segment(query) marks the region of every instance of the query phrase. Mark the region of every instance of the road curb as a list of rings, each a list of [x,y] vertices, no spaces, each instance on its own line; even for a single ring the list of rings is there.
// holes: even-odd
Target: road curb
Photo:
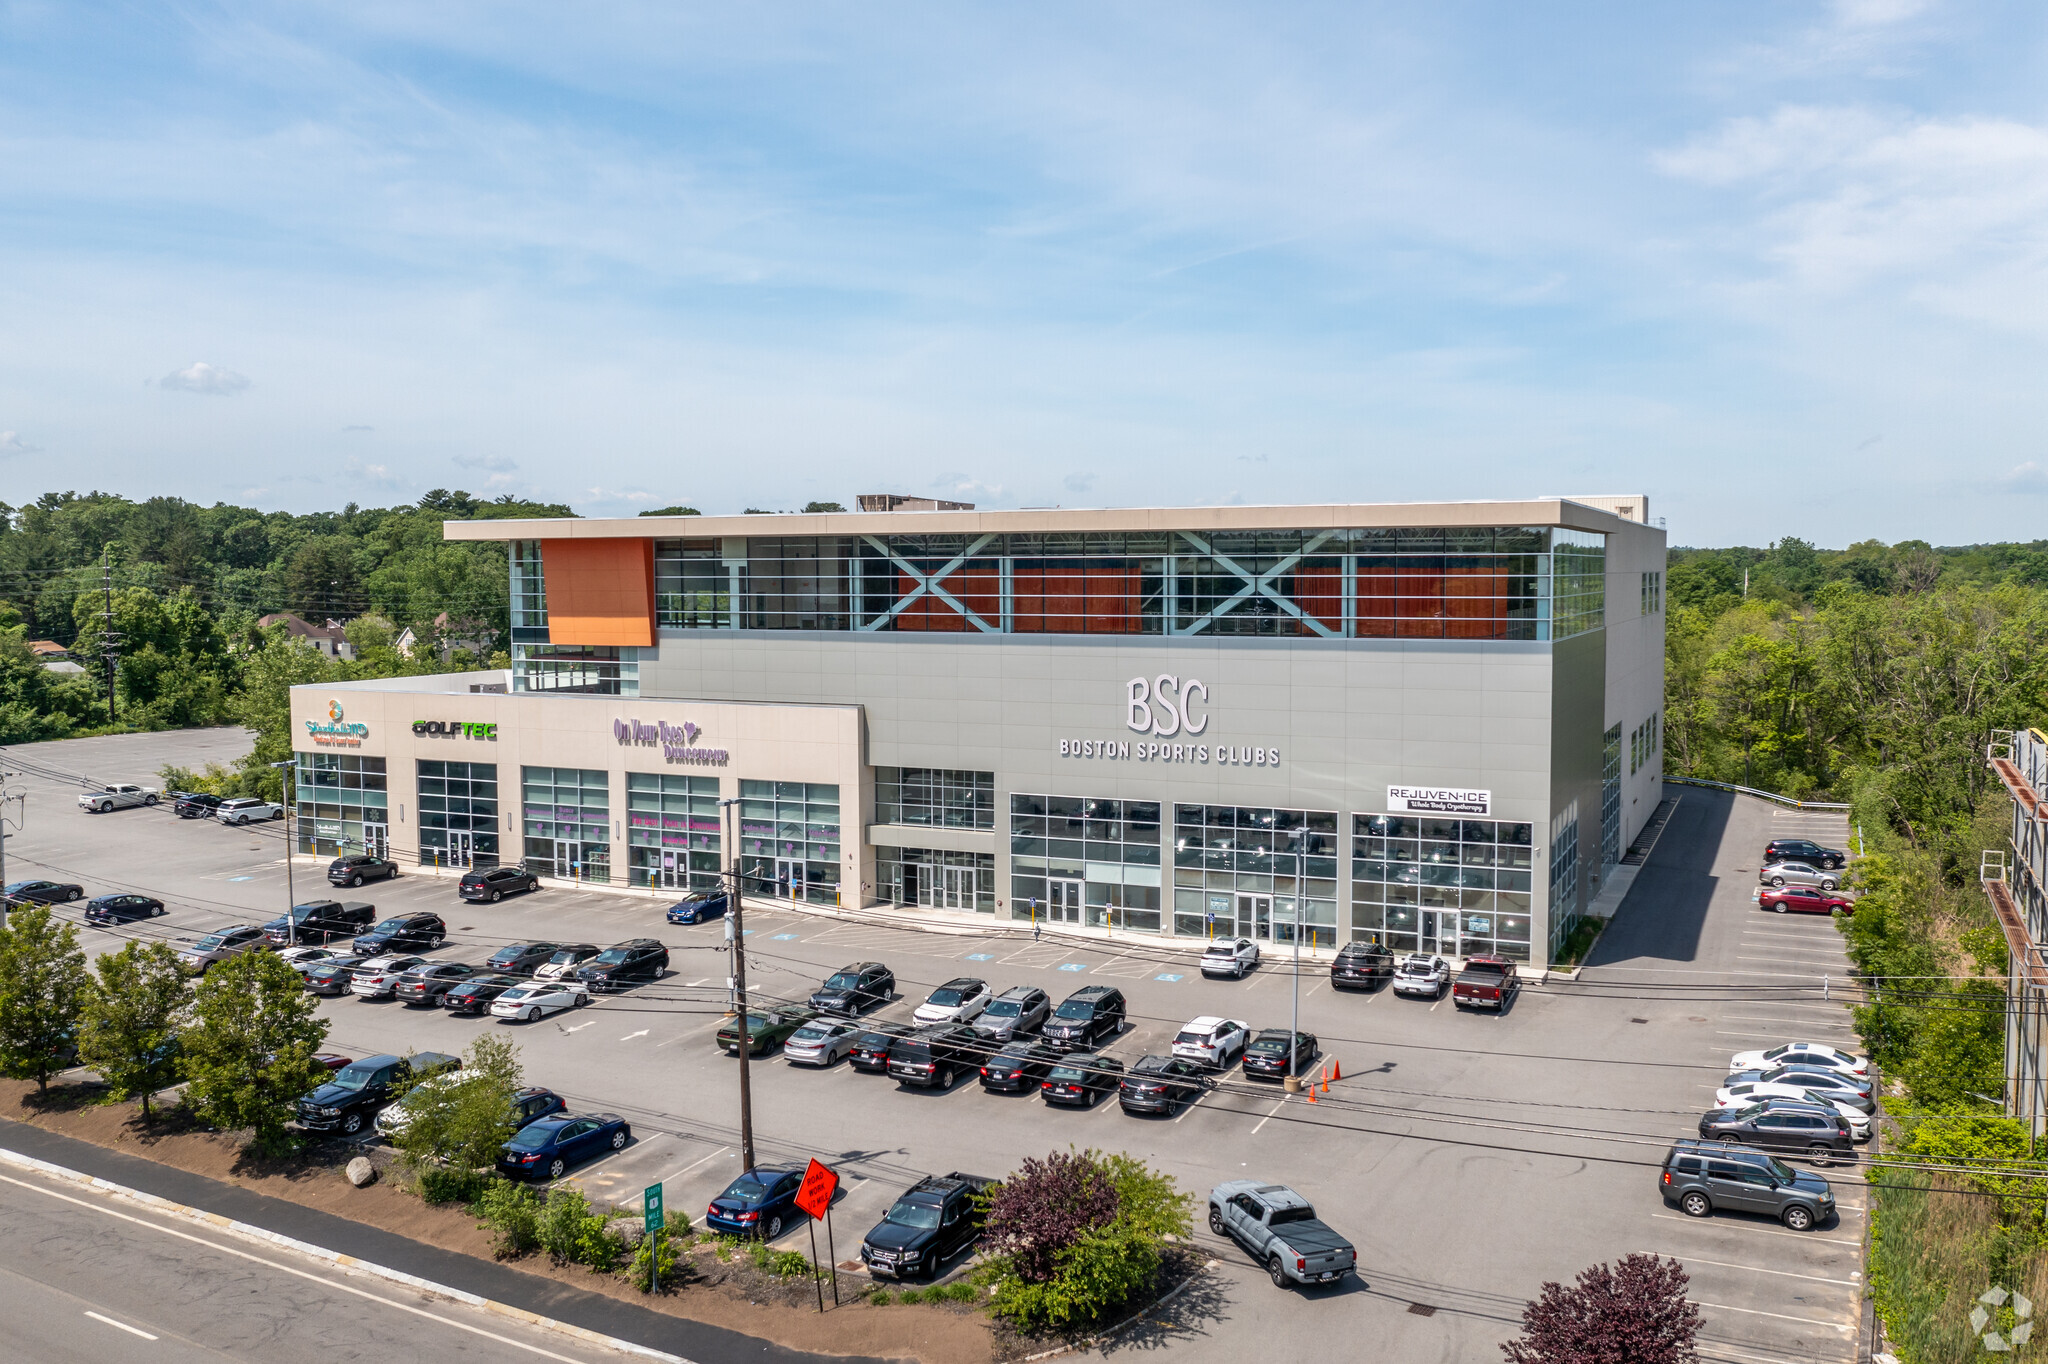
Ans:
[[[1178,1285],[1160,1298],[1124,1320],[1086,1339],[1023,1357],[1017,1364],[1033,1364],[1091,1348],[1113,1338],[1153,1311],[1165,1305],[1190,1287],[1200,1278],[1221,1265],[1221,1260],[1210,1258]]]
[[[212,1213],[0,1147],[0,1164],[33,1171],[101,1192],[154,1211],[277,1247],[435,1296],[481,1309],[488,1313],[576,1340],[664,1364],[694,1364],[683,1357],[599,1333],[381,1265],[303,1242],[269,1230]]]

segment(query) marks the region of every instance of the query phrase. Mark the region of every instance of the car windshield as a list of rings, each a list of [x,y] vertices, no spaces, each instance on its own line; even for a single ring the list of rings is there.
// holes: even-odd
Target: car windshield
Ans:
[[[943,987],[934,991],[928,999],[928,1003],[940,1006],[955,1006],[961,1003],[965,992],[949,987]]]
[[[1403,969],[1411,972],[1426,973],[1432,969],[1431,959],[1424,956],[1410,956],[1403,962]]]
[[[1288,1048],[1288,1039],[1285,1035],[1276,1037],[1264,1036],[1257,1039],[1249,1045],[1248,1050],[1252,1052],[1265,1053],[1285,1053]]]
[[[1057,1012],[1056,1016],[1062,1019],[1077,1020],[1086,1020],[1091,1018],[1095,1005],[1090,1001],[1070,999],[1062,1003]]]
[[[374,930],[379,933],[394,933],[405,927],[406,919],[402,917],[393,917],[379,923]]]
[[[598,964],[615,964],[625,961],[628,955],[628,950],[623,948],[612,948],[599,953],[595,959]]]
[[[828,1025],[816,1024],[810,1024],[798,1029],[792,1036],[792,1041],[815,1041],[822,1040],[829,1036],[831,1031]]]
[[[224,934],[213,934],[200,939],[196,948],[201,951],[208,951],[217,949],[227,940]]]
[[[1000,999],[991,1003],[984,1012],[985,1017],[994,1018],[1016,1017],[1021,1015],[1022,1002]]]
[[[859,982],[858,972],[842,972],[834,975],[825,982],[824,988],[848,990],[858,988]]]
[[[720,1196],[748,1203],[760,1201],[768,1195],[768,1189],[763,1183],[751,1177],[743,1176],[732,1183]]]
[[[1782,1045],[1762,1053],[1765,1059],[1775,1061],[1785,1056],[1793,1050],[1790,1045]]]
[[[1790,1185],[1796,1181],[1796,1173],[1792,1168],[1774,1158],[1767,1158],[1769,1168],[1774,1178],[1783,1184]]]
[[[1072,1082],[1083,1080],[1085,1073],[1079,1066],[1063,1064],[1055,1067],[1049,1072],[1049,1079]]]
[[[540,992],[542,987],[531,985],[518,985],[506,991],[504,997],[508,1001],[514,999],[522,999],[530,995]]]
[[[345,1068],[334,1077],[332,1083],[344,1090],[361,1090],[369,1084],[377,1072],[378,1067],[366,1065],[352,1065]]]
[[[885,1220],[894,1224],[915,1229],[935,1229],[939,1224],[939,1209],[934,1205],[900,1200],[891,1206]]]
[[[556,1131],[553,1124],[542,1123],[528,1126],[513,1136],[506,1144],[511,1150],[530,1151],[541,1149],[550,1143]]]
[[[550,962],[556,964],[566,964],[574,962],[590,955],[590,949],[584,948],[567,948],[555,953]]]
[[[1268,1226],[1274,1226],[1316,1220],[1314,1207],[1305,1205],[1300,1207],[1273,1210],[1268,1220]]]
[[[1208,1034],[1191,1031],[1182,1031],[1174,1038],[1177,1044],[1207,1045],[1211,1040]]]

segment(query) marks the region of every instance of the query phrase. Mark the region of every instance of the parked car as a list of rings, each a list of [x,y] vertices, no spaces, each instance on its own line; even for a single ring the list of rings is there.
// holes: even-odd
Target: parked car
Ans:
[[[1782,913],[1792,912],[1830,914],[1839,911],[1846,915],[1855,913],[1855,902],[1848,897],[1810,887],[1789,886],[1782,888],[1768,888],[1761,891],[1758,898],[1759,908]]]
[[[601,949],[593,944],[577,944],[560,947],[545,963],[533,969],[533,977],[537,980],[552,980],[566,976],[573,977],[577,969],[597,955]]]
[[[1798,1171],[1762,1151],[1734,1148],[1704,1141],[1680,1140],[1668,1152],[1659,1180],[1659,1190],[1667,1205],[1674,1204],[1691,1217],[1708,1217],[1717,1209],[1762,1213],[1775,1218],[1789,1229],[1803,1233],[1835,1214],[1835,1199],[1825,1179],[1810,1172]]]
[[[745,1019],[749,1056],[762,1055],[780,1046],[806,1023],[817,1017],[816,1012],[803,1006],[787,1005],[774,1005],[758,1009],[750,1007]],[[736,1017],[727,1020],[716,1033],[716,1045],[730,1055],[737,1055],[740,1043],[740,1020]]]
[[[1092,1050],[1103,1041],[1116,1036],[1122,1028],[1127,1012],[1125,998],[1116,987],[1090,986],[1073,992],[1057,1009],[1042,1030],[1047,1040],[1063,1051]]]
[[[558,944],[546,942],[523,942],[508,945],[499,949],[490,956],[485,964],[489,971],[531,976],[541,966],[551,961],[561,948]]]
[[[1467,959],[1464,968],[1453,982],[1452,995],[1455,1009],[1489,1008],[1502,1013],[1520,986],[1515,963],[1498,957],[1475,956]]]
[[[77,798],[79,808],[94,813],[105,813],[117,809],[146,807],[158,804],[161,794],[158,789],[132,784],[115,784],[93,791],[80,794]]]
[[[1826,891],[1833,891],[1839,885],[1839,873],[1802,862],[1789,861],[1765,866],[1758,871],[1760,884],[1775,887],[1793,885],[1817,888]]]
[[[1395,994],[1439,999],[1450,984],[1451,978],[1449,963],[1441,956],[1425,953],[1412,953],[1402,959],[1392,978],[1392,987]]]
[[[283,805],[254,798],[236,798],[225,801],[214,810],[214,818],[223,825],[236,826],[284,819],[285,811]]]
[[[866,1073],[878,1074],[887,1073],[889,1052],[898,1040],[909,1035],[916,1030],[911,1024],[900,1022],[863,1023],[849,1052],[849,1061],[853,1068]]]
[[[189,971],[202,974],[214,964],[245,952],[267,946],[264,930],[256,925],[235,925],[203,936],[189,948],[179,949],[177,956],[182,966]]]
[[[499,902],[506,894],[539,891],[540,885],[538,877],[522,868],[515,866],[499,866],[485,869],[473,869],[465,873],[458,883],[458,897],[466,902]]]
[[[86,922],[94,924],[119,924],[162,915],[167,911],[163,902],[152,897],[136,894],[115,894],[97,897],[87,902],[84,917]]]
[[[20,907],[37,904],[51,904],[75,901],[83,897],[83,888],[79,885],[36,879],[8,883],[3,893],[8,907]]]
[[[1199,964],[1201,974],[1206,977],[1226,976],[1238,980],[1256,967],[1260,959],[1260,947],[1252,939],[1244,937],[1215,939],[1205,950]]]
[[[1147,1113],[1169,1114],[1176,1108],[1201,1096],[1212,1083],[1204,1078],[1204,1068],[1191,1061],[1175,1056],[1143,1056],[1128,1069],[1119,1084],[1119,1102],[1126,1114]]]
[[[657,940],[642,938],[624,941],[605,949],[576,970],[576,978],[593,992],[615,991],[632,982],[658,980],[669,964],[669,950]]]
[[[1062,1055],[1045,1041],[1024,1037],[1007,1041],[979,1066],[979,1080],[984,1090],[1024,1093],[1035,1090]]]
[[[337,938],[363,934],[369,930],[375,919],[375,906],[364,902],[341,902],[322,900],[293,906],[286,915],[268,921],[263,926],[266,937],[273,945],[304,944],[322,944]]]
[[[509,1178],[559,1179],[574,1164],[605,1152],[622,1150],[631,1140],[630,1126],[616,1114],[603,1113],[581,1116],[558,1113],[525,1126],[502,1147],[496,1168]]]
[[[535,1087],[518,1090],[510,1106],[509,1120],[515,1132],[540,1119],[566,1110],[565,1101],[550,1090]],[[388,1139],[397,1135],[410,1125],[415,1096],[430,1091],[455,1075],[450,1071],[447,1076],[435,1075],[408,1090],[405,1095],[379,1112],[375,1120],[375,1127],[379,1135]]]
[[[1287,1029],[1269,1029],[1261,1031],[1246,1048],[1242,1061],[1242,1073],[1249,1078],[1280,1080],[1291,1074],[1302,1076],[1320,1053],[1318,1040],[1314,1035],[1304,1032],[1291,1032]]]
[[[859,1255],[873,1277],[906,1279],[935,1276],[945,1263],[973,1244],[984,1220],[976,1195],[995,1181],[957,1171],[920,1180],[896,1198],[883,1219],[864,1236]]]
[[[1717,1090],[1715,1107],[1725,1110],[1739,1109],[1753,1104],[1782,1100],[1813,1104],[1832,1110],[1848,1122],[1852,1138],[1859,1143],[1868,1141],[1871,1131],[1871,1117],[1851,1104],[1820,1090],[1787,1083],[1746,1082]]]
[[[414,912],[389,917],[366,933],[359,934],[354,940],[356,950],[367,955],[407,951],[429,951],[439,946],[447,937],[447,926],[439,915],[431,912]]]
[[[531,1023],[548,1014],[587,1005],[592,997],[583,982],[556,979],[552,981],[535,981],[516,985],[500,994],[490,1004],[489,1011],[494,1017],[511,1018]]]
[[[692,925],[726,917],[729,910],[729,894],[722,890],[694,892],[670,907],[665,914],[666,921],[675,924]]]
[[[1731,1071],[1768,1068],[1778,1066],[1818,1066],[1862,1077],[1868,1075],[1870,1061],[1867,1057],[1842,1051],[1827,1044],[1808,1041],[1794,1041],[1767,1049],[1739,1052],[1732,1055],[1729,1067]]]
[[[178,817],[188,819],[212,818],[214,812],[223,802],[224,798],[216,794],[208,793],[178,792],[172,794],[173,810]]]
[[[1395,974],[1395,961],[1390,951],[1376,942],[1355,941],[1346,944],[1338,951],[1331,964],[1331,983],[1333,989],[1374,988],[1392,980]]]
[[[770,1242],[781,1235],[785,1225],[800,1215],[794,1202],[807,1166],[790,1164],[761,1165],[742,1173],[708,1204],[704,1222],[708,1229],[735,1235],[756,1236]]]
[[[869,1007],[885,1004],[893,997],[895,986],[893,972],[883,964],[875,962],[861,962],[843,968],[824,981],[819,989],[810,996],[810,1006],[822,1012],[859,1014]]]
[[[357,954],[345,953],[339,956],[300,965],[300,974],[308,993],[331,996],[349,993],[354,971],[371,959]]]
[[[1029,986],[1016,986],[1005,991],[990,1002],[974,1021],[977,1031],[992,1041],[1006,1041],[1035,1032],[1043,1026],[1051,1011],[1049,996],[1043,990]]]
[[[861,1032],[860,1028],[849,1022],[826,1018],[814,1017],[790,1034],[783,1046],[784,1057],[791,1064],[806,1064],[822,1068],[831,1066],[848,1054]]]
[[[455,962],[426,963],[400,977],[393,986],[393,996],[406,1006],[423,1005],[438,1007],[448,990],[476,974],[476,968],[466,963]]]
[[[1846,1120],[1832,1110],[1816,1104],[1774,1100],[1737,1109],[1712,1109],[1700,1118],[1697,1131],[1701,1139],[1801,1152],[1815,1165],[1825,1167],[1837,1159],[1854,1159],[1853,1137]]]
[[[393,1101],[409,1082],[443,1071],[460,1069],[461,1058],[427,1051],[408,1058],[385,1054],[352,1062],[334,1074],[333,1078],[296,1102],[296,1119],[300,1126],[313,1131],[335,1131],[347,1136],[359,1132],[385,1105]]]
[[[920,1023],[972,1022],[991,1000],[991,991],[984,980],[963,977],[951,980],[934,989],[925,1002],[914,1009],[913,1018]]]
[[[391,997],[399,980],[408,972],[431,963],[425,958],[411,954],[388,954],[367,960],[353,972],[349,986],[349,993],[360,998],[374,999]]]
[[[310,945],[277,949],[278,958],[302,972],[314,963],[336,959],[344,954],[338,950],[323,946]]]
[[[1790,1083],[1824,1092],[1866,1113],[1874,1112],[1876,1105],[1873,1083],[1870,1079],[1823,1067],[1782,1066],[1764,1070],[1746,1070],[1731,1073],[1723,1083],[1726,1088],[1747,1082]]]
[[[1775,839],[1767,843],[1763,859],[1766,865],[1776,862],[1797,861],[1823,869],[1837,869],[1846,866],[1847,856],[1845,851],[1826,848],[1808,839]]]
[[[399,873],[398,863],[365,852],[337,857],[328,865],[326,876],[331,885],[357,887],[370,880],[396,878]]]
[[[1338,1281],[1356,1270],[1356,1251],[1350,1242],[1317,1218],[1313,1207],[1305,1198],[1284,1185],[1242,1180],[1226,1182],[1212,1188],[1208,1201],[1208,1220],[1211,1231],[1234,1239],[1266,1267],[1274,1286],[1284,1288],[1290,1284],[1318,1284]]]
[[[471,976],[454,984],[441,995],[441,1006],[452,1013],[481,1015],[487,1012],[490,1005],[507,992],[523,983],[518,977],[500,974]]]
[[[1091,1108],[1099,1098],[1116,1090],[1124,1072],[1123,1064],[1115,1059],[1098,1053],[1064,1054],[1061,1060],[1050,1069],[1040,1087],[1041,1098],[1047,1103]]]
[[[900,1084],[949,1090],[957,1074],[977,1072],[989,1047],[971,1027],[957,1023],[937,1023],[921,1027],[892,1046],[889,1056],[887,1073]]]
[[[1250,1040],[1249,1028],[1245,1022],[1211,1016],[1200,1016],[1186,1023],[1174,1038],[1171,1054],[1211,1069],[1226,1069],[1240,1057]]]

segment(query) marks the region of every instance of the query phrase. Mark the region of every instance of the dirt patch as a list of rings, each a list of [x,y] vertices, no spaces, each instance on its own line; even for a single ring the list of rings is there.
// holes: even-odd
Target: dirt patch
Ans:
[[[145,1126],[137,1104],[101,1102],[100,1086],[88,1083],[53,1086],[46,1100],[38,1102],[33,1083],[0,1080],[0,1114],[60,1134],[363,1223],[434,1247],[492,1260],[491,1239],[460,1207],[429,1205],[399,1185],[387,1151],[328,1143],[280,1160],[245,1155],[240,1137],[206,1130],[175,1107]],[[648,1296],[619,1278],[572,1266],[553,1266],[541,1255],[503,1262],[524,1273],[812,1353],[920,1360],[924,1364],[984,1364],[994,1358],[994,1335],[988,1320],[970,1307],[940,1304],[876,1304],[854,1301],[866,1276],[840,1275],[843,1306],[833,1309],[827,1283],[827,1313],[819,1315],[811,1279],[783,1280],[759,1273],[741,1257],[724,1264],[708,1248],[691,1252],[688,1282]],[[340,1172],[348,1157],[369,1153],[381,1177],[367,1188],[353,1188]]]

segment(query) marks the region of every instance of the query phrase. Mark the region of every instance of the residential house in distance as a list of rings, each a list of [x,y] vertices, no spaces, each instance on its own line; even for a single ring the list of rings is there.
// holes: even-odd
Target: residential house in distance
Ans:
[[[340,623],[329,618],[324,626],[315,626],[293,612],[276,612],[259,618],[258,627],[266,629],[282,624],[290,636],[309,641],[326,654],[337,659],[353,659],[355,655]]]
[[[421,636],[410,625],[401,630],[393,642],[398,652],[411,656],[423,648],[432,649],[445,664],[457,649],[484,655],[489,652],[493,640],[488,627],[484,622],[466,618],[452,621],[447,612],[436,615],[429,635]]]

